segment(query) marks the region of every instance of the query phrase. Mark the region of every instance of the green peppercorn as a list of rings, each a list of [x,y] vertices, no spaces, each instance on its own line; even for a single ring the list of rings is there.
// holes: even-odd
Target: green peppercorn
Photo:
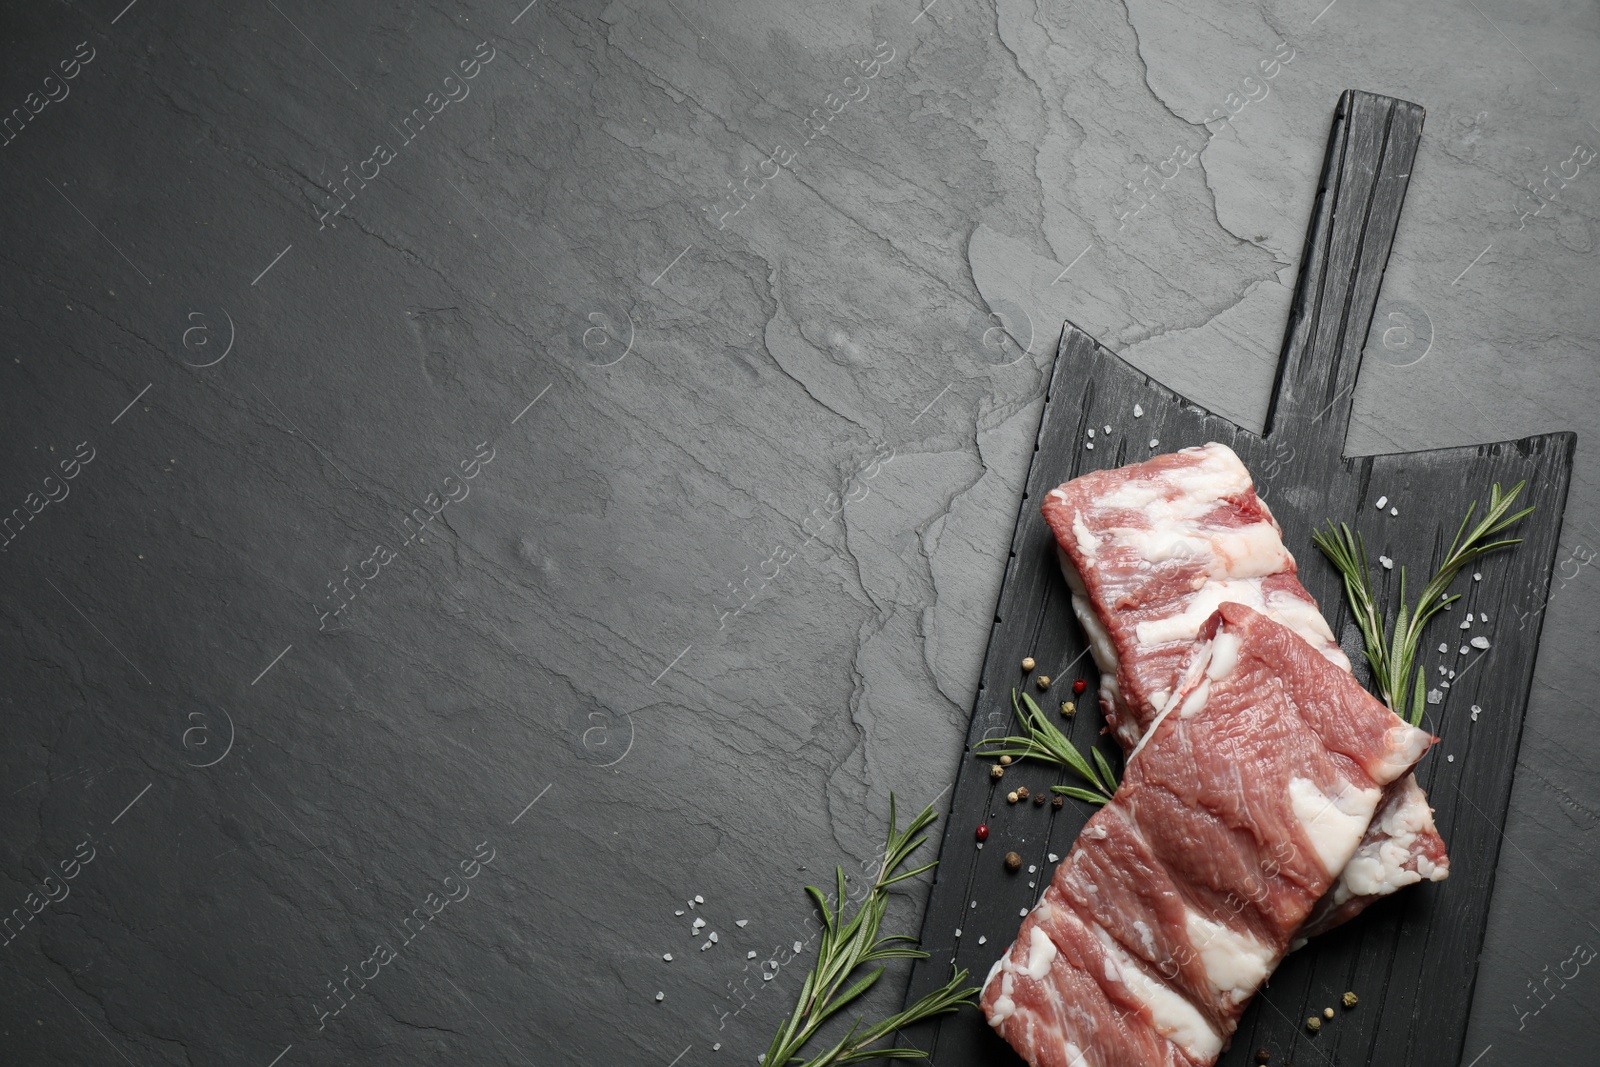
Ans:
[[[1322,1018],[1315,1016],[1307,1017],[1306,1024],[1307,1029],[1313,1033],[1318,1032],[1322,1026]]]
[[[1342,1000],[1343,1006],[1347,1009],[1353,1008],[1358,1002],[1358,996],[1353,992],[1348,991],[1343,994]]]

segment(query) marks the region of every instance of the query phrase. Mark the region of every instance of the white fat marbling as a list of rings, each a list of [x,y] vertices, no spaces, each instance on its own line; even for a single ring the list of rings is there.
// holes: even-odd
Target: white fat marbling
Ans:
[[[1237,634],[1222,632],[1214,638],[1211,658],[1206,669],[1207,677],[1213,681],[1223,681],[1230,675],[1237,664],[1242,643]]]
[[[1057,955],[1057,949],[1040,925],[1035,925],[1030,932],[1028,955],[1024,970],[1027,975],[1035,981],[1042,980],[1049,972]]]
[[[1324,794],[1313,781],[1295,776],[1290,780],[1288,792],[1292,810],[1328,874],[1337,875],[1352,858],[1371,820],[1382,794],[1378,789],[1360,789],[1341,781],[1332,795]]]
[[[1209,1062],[1219,1055],[1222,1048],[1222,1038],[1197,1008],[1181,995],[1147,972],[1103,929],[1092,927],[1105,951],[1105,970],[1108,981],[1120,981],[1149,1011],[1153,1028],[1195,1059]]]
[[[1241,1003],[1250,997],[1272,971],[1277,959],[1277,952],[1245,931],[1236,930],[1208,919],[1191,909],[1186,909],[1186,930],[1191,943],[1198,952],[1208,981],[1217,992],[1226,996],[1235,1004]]]

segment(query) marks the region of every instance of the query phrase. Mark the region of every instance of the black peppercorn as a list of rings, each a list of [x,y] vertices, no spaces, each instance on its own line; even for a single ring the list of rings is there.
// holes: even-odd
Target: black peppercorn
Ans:
[[[1258,1065],[1265,1065],[1270,1063],[1271,1055],[1269,1050],[1265,1048],[1261,1048],[1256,1051],[1255,1056],[1255,1063]]]
[[[1052,808],[1056,810],[1061,810],[1064,806],[1064,796],[1057,795],[1052,797],[1051,802]]]
[[[1037,807],[1041,807],[1046,802],[1047,796],[1043,791],[1032,795],[1033,804]]]

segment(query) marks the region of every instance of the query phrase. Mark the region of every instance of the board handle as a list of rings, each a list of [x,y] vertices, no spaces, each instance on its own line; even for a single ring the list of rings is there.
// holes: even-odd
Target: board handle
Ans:
[[[1306,240],[1266,424],[1266,435],[1278,439],[1311,440],[1341,456],[1361,360],[1421,134],[1425,113],[1421,105],[1357,90],[1345,90],[1337,107]]]

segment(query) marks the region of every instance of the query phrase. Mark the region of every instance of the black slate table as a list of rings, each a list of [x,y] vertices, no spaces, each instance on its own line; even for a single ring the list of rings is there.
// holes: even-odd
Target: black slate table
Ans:
[[[842,8],[659,2],[333,6],[279,0],[207,7],[116,0],[0,13],[3,471],[0,907],[0,1061],[33,1064],[752,1063],[814,958],[816,926],[799,886],[871,862],[894,791],[903,810],[942,800],[961,746],[1059,326],[1067,317],[1167,386],[1246,428],[1262,425],[1332,101],[1349,85],[1421,102],[1430,112],[1352,408],[1348,456],[1437,448],[1572,429],[1581,435],[1555,578],[1525,596],[1544,629],[1464,1047],[1468,1063],[1581,1062],[1600,1037],[1594,969],[1556,978],[1595,941],[1596,665],[1595,337],[1595,27],[1589,12],[1495,5],[1221,4],[1198,16],[1144,0],[1038,8],[954,1]],[[889,921],[917,930],[926,883],[897,897]],[[889,1010],[906,988],[897,971],[865,1008]]]

